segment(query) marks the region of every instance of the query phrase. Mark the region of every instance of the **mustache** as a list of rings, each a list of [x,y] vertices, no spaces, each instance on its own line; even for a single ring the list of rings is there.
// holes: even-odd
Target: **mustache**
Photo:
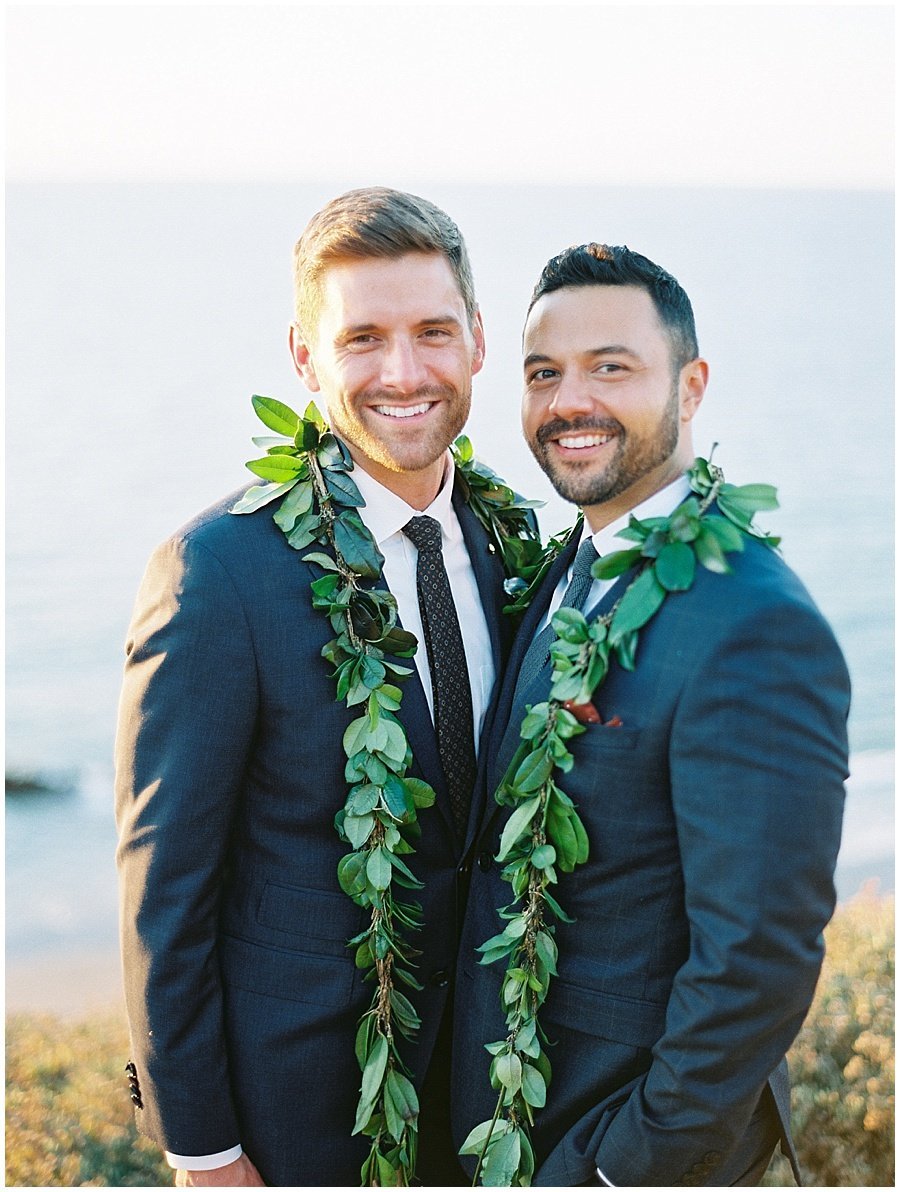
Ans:
[[[537,442],[543,446],[549,441],[562,435],[587,433],[593,431],[616,434],[624,437],[625,429],[618,420],[611,418],[586,417],[570,421],[557,418],[541,426],[536,433]]]
[[[362,392],[359,396],[361,400],[369,404],[392,404],[400,402],[404,404],[414,404],[421,401],[452,399],[456,397],[458,392],[453,386],[431,384],[422,386],[414,392],[400,395],[396,392],[378,388],[369,389]]]

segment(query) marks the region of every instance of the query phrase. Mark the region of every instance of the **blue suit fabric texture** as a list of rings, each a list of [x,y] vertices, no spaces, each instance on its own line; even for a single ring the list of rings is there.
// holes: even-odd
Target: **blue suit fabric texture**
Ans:
[[[359,711],[339,702],[322,647],[335,636],[325,615],[312,609],[310,583],[321,573],[288,545],[267,507],[246,516],[229,514],[240,492],[205,512],[156,550],[148,566],[130,627],[116,753],[122,939],[127,1003],[133,1046],[131,1085],[139,1129],[168,1151],[197,1157],[241,1144],[269,1185],[331,1186],[356,1185],[369,1142],[352,1134],[361,1076],[353,1051],[357,1025],[373,995],[345,942],[365,927],[368,915],[341,891],[335,871],[348,849],[335,832],[334,817],[346,798],[344,730]],[[410,863],[425,888],[410,894],[423,905],[425,928],[414,935],[421,992],[408,991],[423,1021],[419,1039],[406,1053],[418,1089],[422,1087],[452,984],[466,874],[463,843],[456,840],[432,722],[416,670],[404,682],[401,716],[414,757],[411,775],[426,779],[437,791],[436,805],[420,813],[422,834]],[[484,607],[498,675],[511,638],[499,558],[462,497],[456,482],[453,500]],[[473,804],[468,844],[484,807]]]
[[[570,874],[561,874],[553,893],[575,922],[556,925],[560,969],[540,1015],[552,1069],[546,1108],[535,1111],[536,1184],[555,1187],[597,1182],[597,1169],[617,1187],[739,1184],[780,1142],[797,1170],[790,1132],[785,1055],[810,1006],[823,955],[822,932],[835,906],[833,875],[840,840],[847,761],[849,678],[839,646],[808,593],[777,553],[754,539],[730,559],[732,574],[713,574],[700,566],[690,591],[671,594],[639,635],[636,669],[630,673],[614,662],[594,701],[602,719],[570,742],[575,767],[558,781],[577,806],[590,842],[589,860]],[[454,1135],[458,1146],[474,1124],[491,1118],[495,1104],[484,1046],[507,1035],[499,998],[503,963],[480,967],[475,948],[503,927],[495,911],[513,900],[494,857],[507,813],[494,806],[478,840],[457,978],[453,1072]],[[550,663],[516,696],[517,672],[541,617],[576,551],[573,541],[556,560],[523,622],[504,679],[489,745],[488,791],[492,797],[516,749],[525,708],[549,698]],[[587,617],[609,609],[635,575],[622,576]]]

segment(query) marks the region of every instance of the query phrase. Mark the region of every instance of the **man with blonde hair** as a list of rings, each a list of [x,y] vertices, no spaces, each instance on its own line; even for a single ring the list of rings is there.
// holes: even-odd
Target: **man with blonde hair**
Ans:
[[[365,927],[365,914],[337,880],[346,850],[334,827],[348,790],[343,739],[357,711],[337,699],[332,667],[322,654],[333,634],[327,614],[314,607],[310,584],[320,572],[292,549],[267,508],[234,517],[237,493],[198,516],[156,551],[145,575],[130,630],[117,745],[117,802],[125,980],[133,1050],[127,1073],[139,1128],[163,1147],[182,1184],[315,1186],[356,1184],[371,1142],[353,1130],[361,1079],[354,1042],[372,993],[346,944]],[[463,1183],[448,1133],[449,1018],[457,936],[476,810],[470,807],[479,739],[507,643],[500,553],[468,506],[448,448],[469,416],[472,377],[483,366],[484,338],[465,245],[454,222],[430,202],[399,192],[372,187],[342,195],[313,217],[295,250],[296,316],[289,339],[296,370],[309,390],[321,396],[364,503],[358,512],[383,557],[383,579],[397,600],[400,621],[420,642],[398,715],[412,753],[409,774],[434,788],[437,804],[423,813],[413,864],[426,927],[415,935],[417,989],[406,991],[422,1024],[415,1045],[400,1047],[420,1100],[418,1177],[428,1184]],[[453,677],[462,680],[451,700],[436,673],[419,564],[425,553],[451,601],[433,632],[459,652]]]

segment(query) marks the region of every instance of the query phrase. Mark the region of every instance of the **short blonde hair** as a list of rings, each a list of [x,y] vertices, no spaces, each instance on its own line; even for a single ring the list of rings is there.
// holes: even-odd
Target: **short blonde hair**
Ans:
[[[470,262],[464,241],[456,224],[437,206],[417,196],[383,187],[354,189],[331,201],[312,218],[294,248],[295,319],[304,338],[312,337],[318,320],[321,295],[321,276],[329,264],[339,260],[374,258],[396,258],[412,252],[440,253],[446,257],[456,278],[470,323],[474,322],[477,308]]]

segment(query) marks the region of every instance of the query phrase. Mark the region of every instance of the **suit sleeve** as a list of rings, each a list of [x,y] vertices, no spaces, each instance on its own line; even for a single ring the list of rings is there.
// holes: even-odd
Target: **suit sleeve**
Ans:
[[[835,906],[833,875],[840,839],[847,752],[845,736],[850,687],[843,658],[826,624],[811,606],[786,600],[779,606],[744,614],[735,628],[703,649],[682,693],[672,728],[669,762],[691,948],[671,990],[664,1033],[654,1048],[651,1065],[601,1134],[596,1164],[614,1185],[663,1186],[678,1182],[702,1158],[710,1181],[741,1139],[769,1077],[793,1041],[811,1002],[823,955],[822,931]]]
[[[190,540],[172,540],[156,550],[145,575],[130,628],[116,747],[116,803],[122,944],[126,999],[142,1106],[136,1110],[139,1127],[167,1151],[188,1155],[213,1154],[240,1142],[230,1091],[216,937],[224,867],[256,716],[257,680],[251,637],[243,609],[225,568],[204,547]]]

